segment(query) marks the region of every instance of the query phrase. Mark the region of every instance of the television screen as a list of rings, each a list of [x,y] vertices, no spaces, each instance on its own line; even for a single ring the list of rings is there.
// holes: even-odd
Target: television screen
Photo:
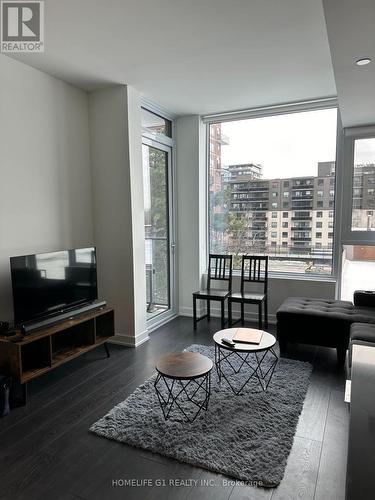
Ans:
[[[95,301],[97,297],[96,249],[93,247],[14,257],[10,259],[14,309],[14,320],[16,325],[58,314],[74,307]]]

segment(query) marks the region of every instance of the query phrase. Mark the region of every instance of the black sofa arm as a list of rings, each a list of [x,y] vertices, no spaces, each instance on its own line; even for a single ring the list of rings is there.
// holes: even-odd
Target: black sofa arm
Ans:
[[[375,309],[375,291],[358,290],[354,292],[354,296],[353,301],[355,306],[362,307],[374,307]]]

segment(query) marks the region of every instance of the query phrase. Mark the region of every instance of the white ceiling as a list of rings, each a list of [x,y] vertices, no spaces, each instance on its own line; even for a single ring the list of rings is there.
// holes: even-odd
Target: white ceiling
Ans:
[[[350,126],[375,124],[375,0],[323,0],[329,39],[338,94],[339,105],[343,123],[346,127]],[[371,57],[372,63],[367,66],[358,67],[355,63],[359,58]]]
[[[72,0],[45,0],[45,54],[16,56],[15,58],[80,87],[89,90],[115,83],[125,83],[133,86],[150,99],[175,114],[201,114],[325,97],[336,95],[336,90],[321,0]]]

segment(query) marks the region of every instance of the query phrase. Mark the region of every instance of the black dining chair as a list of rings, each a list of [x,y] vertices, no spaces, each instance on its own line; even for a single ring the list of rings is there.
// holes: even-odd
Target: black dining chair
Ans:
[[[207,281],[207,288],[193,293],[193,321],[194,331],[197,327],[197,322],[205,318],[210,322],[210,301],[217,301],[221,303],[221,328],[225,328],[225,302],[231,292],[232,284],[232,255],[209,254],[209,261]],[[207,313],[199,318],[197,318],[196,303],[197,300],[202,300],[207,302]],[[210,287],[213,281],[227,282],[227,289],[225,290]]]
[[[264,304],[265,327],[268,328],[268,256],[263,257],[257,256],[248,256],[246,255],[242,257],[241,280],[241,289],[239,293],[232,293],[228,298],[228,321],[230,326],[233,324],[232,319],[232,303],[240,303],[241,307],[241,315],[240,320],[243,326],[244,322],[244,308],[245,304],[253,304],[258,305],[258,319],[259,329],[263,329],[262,314],[262,309]],[[247,292],[245,289],[245,283],[258,283],[263,284],[263,293]]]

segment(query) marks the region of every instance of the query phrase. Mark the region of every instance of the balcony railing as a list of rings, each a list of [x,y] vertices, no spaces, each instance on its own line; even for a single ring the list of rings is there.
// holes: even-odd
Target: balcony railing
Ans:
[[[292,200],[308,200],[313,199],[313,193],[309,194],[303,194],[296,196],[298,195],[294,194],[292,196]]]
[[[304,180],[306,181],[301,181],[298,183],[294,182],[292,188],[293,189],[297,189],[310,188],[314,186],[314,184],[313,180]]]
[[[260,207],[251,207],[251,210],[254,211],[261,211],[265,212],[263,211],[267,210],[268,207],[267,206],[264,206]]]
[[[255,255],[267,255],[272,259],[291,260],[296,259],[303,260],[307,262],[313,261],[324,262],[332,260],[332,247],[321,247],[319,248],[308,244],[304,246],[294,246],[290,245],[286,246],[278,245],[264,245],[263,240],[253,240],[252,238],[248,238],[251,245],[251,253]]]
[[[256,185],[249,182],[249,183],[248,187],[249,191],[263,191],[268,193],[269,191],[269,186],[267,185]]]
[[[249,196],[247,199],[248,202],[253,203],[258,203],[262,202],[263,203],[262,207],[263,205],[267,211],[268,208],[268,203],[265,203],[265,199],[266,200],[268,201],[268,197],[257,197]]]
[[[256,231],[251,233],[248,239],[252,241],[265,240],[267,239],[267,233],[260,233]]]
[[[313,203],[312,202],[308,202],[301,200],[301,203],[298,202],[298,200],[293,200],[292,203],[292,208],[293,210],[297,209],[310,209],[310,211],[313,207]]]
[[[312,217],[310,216],[292,216],[291,219],[292,221],[297,220],[295,221],[300,221],[304,220],[307,221],[311,221],[312,219]]]
[[[311,225],[304,225],[302,226],[293,226],[292,225],[291,230],[295,231],[299,231],[310,230],[312,229]]]
[[[311,236],[292,236],[291,239],[293,241],[311,241]]]
[[[268,218],[265,212],[261,212],[257,213],[254,213],[252,219],[251,219],[253,223],[261,222],[265,222],[269,219]]]
[[[269,198],[267,194],[264,195],[260,194],[250,194],[250,193],[245,197],[238,198],[238,193],[236,198],[236,193],[233,194],[233,199],[236,200],[243,200],[252,202],[256,202],[260,200],[268,200]]]

